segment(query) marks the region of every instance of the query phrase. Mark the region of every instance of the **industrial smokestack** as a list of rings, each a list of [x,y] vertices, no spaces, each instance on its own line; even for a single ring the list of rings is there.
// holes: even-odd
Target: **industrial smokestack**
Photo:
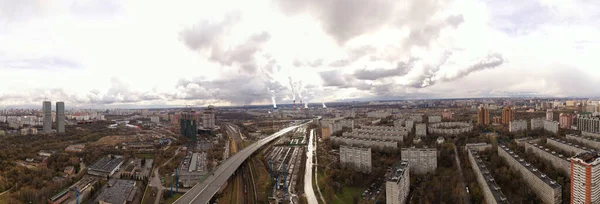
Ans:
[[[295,100],[293,100],[293,108],[296,109],[297,109]]]

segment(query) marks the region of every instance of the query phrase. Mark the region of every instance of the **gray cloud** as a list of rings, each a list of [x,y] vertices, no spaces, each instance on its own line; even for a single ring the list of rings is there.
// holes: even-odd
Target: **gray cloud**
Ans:
[[[346,88],[355,88],[359,90],[367,90],[371,89],[372,85],[367,83],[363,80],[358,80],[352,75],[347,74],[343,74],[340,70],[333,70],[329,71],[320,72],[319,74],[323,82],[323,86],[329,87]]]
[[[439,80],[448,81],[449,81],[461,78],[466,76],[474,72],[480,71],[485,69],[489,69],[497,67],[503,64],[504,63],[504,59],[502,55],[498,53],[494,53],[487,56],[483,59],[469,67],[465,69],[459,70],[455,76],[449,77],[444,76]]]
[[[180,32],[180,40],[190,49],[194,51],[205,52],[210,52],[209,59],[219,63],[224,66],[230,66],[237,65],[244,73],[256,73],[257,67],[254,57],[254,55],[262,49],[263,44],[267,42],[271,37],[269,33],[263,32],[252,35],[243,43],[234,47],[226,49],[222,44],[224,37],[237,22],[239,21],[240,17],[239,13],[233,13],[226,16],[222,22],[209,22],[205,21],[184,30]]]
[[[356,79],[365,80],[375,80],[383,78],[398,76],[403,76],[409,73],[412,69],[414,65],[414,62],[418,59],[414,58],[411,58],[411,59],[405,62],[399,62],[395,68],[391,69],[382,69],[384,68],[370,70],[366,69],[362,69],[355,71],[353,75]]]
[[[448,27],[453,27],[455,28],[463,22],[465,21],[462,15],[454,15],[448,17],[443,21],[426,24],[422,26],[416,26],[411,29],[408,38],[404,43],[405,47],[418,46],[428,46],[432,40],[436,39],[439,35],[442,30]]]
[[[324,30],[334,37],[339,44],[343,44],[348,40],[354,37],[376,29],[390,21],[391,17],[393,17],[394,11],[397,1],[383,0],[372,0],[367,3],[361,0],[278,0],[280,7],[285,13],[293,15],[299,13],[308,12],[318,17]]]

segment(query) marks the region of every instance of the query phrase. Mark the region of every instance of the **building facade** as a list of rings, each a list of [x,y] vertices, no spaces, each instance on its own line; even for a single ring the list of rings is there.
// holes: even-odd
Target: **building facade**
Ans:
[[[474,126],[470,123],[464,122],[440,122],[442,123],[430,124],[428,128],[428,132],[431,134],[439,134],[456,135],[472,131]]]
[[[202,117],[203,127],[208,129],[212,129],[215,128],[215,111],[214,106],[210,105],[204,110],[203,109]]]
[[[499,186],[495,181],[495,180],[479,155],[478,151],[492,147],[490,144],[467,144],[466,147],[469,159],[469,161],[474,172],[478,183],[480,187],[484,197],[485,203],[492,204],[496,204],[500,203],[507,204],[509,203],[506,197]]]
[[[553,118],[554,112],[553,114],[553,109],[547,109],[546,114],[546,120],[553,121],[554,117]]]
[[[371,152],[371,148],[351,147],[353,146],[340,145],[340,164],[348,166],[356,169],[359,171],[366,173],[370,173],[372,168]]]
[[[427,135],[427,128],[426,124],[425,124],[419,123],[421,124],[416,124],[415,127],[415,132],[417,137],[423,137]]]
[[[557,183],[552,179],[545,174],[541,172],[516,154],[504,145],[499,145],[497,149],[498,155],[506,161],[513,171],[519,172],[522,178],[528,186],[537,196],[541,200],[545,203],[549,203],[558,204],[562,202],[562,186]]]
[[[384,140],[367,139],[359,138],[347,137],[343,137],[331,136],[330,138],[333,145],[338,145],[357,146],[361,146],[365,147],[372,148],[373,151],[381,151],[379,152],[388,151],[392,151],[397,150],[398,146],[398,144],[396,141]]]
[[[485,106],[481,105],[478,109],[478,125],[489,125],[490,123],[489,111]]]
[[[411,165],[411,172],[419,174],[433,173],[437,168],[437,150],[434,148],[401,148],[401,155],[402,161],[408,161]]]
[[[597,152],[586,152],[577,155],[571,158],[571,172],[570,176],[571,180],[571,203],[587,203],[591,204],[594,203],[600,203],[600,185],[597,184],[600,180],[600,157]]]
[[[440,116],[435,116],[431,115],[433,116],[428,116],[428,122],[431,123],[437,123],[442,121],[442,117]]]
[[[513,110],[511,106],[503,108],[502,113],[502,124],[507,125],[512,121],[515,120],[515,115],[514,108]]]
[[[549,149],[537,144],[536,141],[526,141],[528,142],[519,143],[521,144],[525,147],[526,151],[531,152],[544,160],[549,162],[552,166],[554,168],[562,172],[567,175],[571,174],[570,173],[570,163],[565,155],[559,154]]]
[[[509,121],[509,132],[515,132],[527,130],[527,121],[523,120],[512,120],[514,121]]]
[[[59,133],[64,133],[65,131],[65,106],[64,102],[56,102],[56,120],[55,118],[57,131]]]
[[[43,104],[42,113],[43,111],[43,132],[47,134],[52,132],[52,119],[51,102],[49,101],[44,101]]]
[[[399,166],[395,167],[391,173],[387,178],[386,183],[386,204],[403,204],[407,203],[407,198],[409,194],[410,190],[410,166],[409,162],[402,161]]]
[[[596,133],[600,133],[600,118],[598,117],[593,116],[589,115],[579,115],[577,118],[577,126],[578,130],[588,132]]]
[[[564,113],[560,113],[559,116],[559,120],[560,128],[567,129],[571,129],[571,127],[573,124],[573,116],[570,114]]]

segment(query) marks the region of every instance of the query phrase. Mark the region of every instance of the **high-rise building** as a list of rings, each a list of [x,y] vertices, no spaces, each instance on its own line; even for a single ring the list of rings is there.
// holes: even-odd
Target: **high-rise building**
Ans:
[[[596,203],[600,203],[600,185],[597,185],[600,178],[600,157],[597,152],[582,152],[571,158],[571,167],[570,169],[571,173],[570,177],[571,179],[571,203],[584,203],[589,204]]]
[[[419,174],[423,174],[432,173],[437,169],[437,150],[434,148],[401,148],[401,155],[402,161],[407,161],[411,163],[410,167],[412,172]]]
[[[553,120],[553,110],[551,109],[547,109],[546,114],[546,120],[551,121]]]
[[[489,125],[490,123],[489,113],[488,109],[484,106],[483,105],[478,108],[478,125]]]
[[[206,128],[211,129],[215,127],[215,111],[214,106],[210,105],[203,111],[202,119],[203,121],[203,127]]]
[[[577,126],[578,130],[587,132],[598,133],[600,132],[600,117],[597,117],[589,115],[578,115],[577,120]]]
[[[560,127],[564,129],[571,129],[571,127],[573,123],[573,116],[570,114],[564,113],[560,113],[559,115],[559,119]]]
[[[181,113],[180,118],[180,129],[181,135],[190,139],[194,141],[197,140],[197,134],[198,132],[196,122],[197,120],[195,116],[195,111],[187,110],[185,112]]]
[[[52,132],[52,119],[51,102],[49,101],[44,101],[43,104],[43,110],[42,108],[43,116],[43,132],[47,134]]]
[[[511,106],[503,108],[502,113],[502,124],[507,125],[513,120],[515,119],[514,110]]]
[[[371,152],[371,148],[354,147],[350,146],[340,145],[340,163],[342,164],[366,173],[370,173],[372,168]]]
[[[386,204],[402,204],[406,203],[410,190],[410,166],[408,161],[402,161],[399,166],[395,167],[386,180]]]
[[[64,102],[56,102],[56,124],[57,132],[60,133],[64,133],[65,131],[65,106]]]

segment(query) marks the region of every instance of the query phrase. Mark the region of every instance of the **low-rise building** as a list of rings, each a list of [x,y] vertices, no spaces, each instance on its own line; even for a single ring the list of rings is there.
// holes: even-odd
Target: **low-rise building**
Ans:
[[[479,155],[478,151],[480,151],[483,149],[491,148],[491,144],[483,144],[479,143],[477,144],[467,144],[466,147],[470,164],[471,164],[471,167],[475,173],[475,175],[484,197],[485,203],[492,204],[496,204],[500,203],[507,204],[509,203],[506,197],[502,192],[500,187],[495,181],[495,180]]]
[[[356,147],[341,145],[340,148],[340,164],[348,166],[354,168],[362,172],[369,173],[371,172],[372,167],[371,152],[371,148],[366,148]]]
[[[509,122],[509,132],[514,132],[523,131],[527,130],[527,121],[523,120],[513,120]]]
[[[419,174],[433,173],[437,168],[437,150],[434,148],[401,148],[401,155],[402,161],[408,161],[411,165],[411,172]]]
[[[72,144],[74,145],[70,145],[66,148],[65,149],[66,152],[83,152],[84,148],[85,148],[85,144]]]
[[[117,171],[118,171],[122,164],[123,164],[124,160],[121,156],[108,155],[108,156],[103,157],[98,160],[93,164],[88,167],[88,174],[102,177],[111,176]]]
[[[534,193],[536,193],[537,197],[545,203],[551,203],[558,204],[562,202],[562,186],[557,183],[546,175],[520,157],[504,145],[500,145],[497,149],[499,156],[505,159],[513,171],[519,172],[525,182]]]
[[[112,179],[108,181],[106,188],[101,189],[100,193],[96,199],[91,203],[110,204],[119,204],[132,203],[135,197],[136,192],[138,188],[136,186],[136,182],[131,180]]]
[[[396,166],[388,176],[386,180],[386,204],[403,204],[407,203],[407,198],[409,194],[410,190],[410,163],[405,161],[401,161],[400,165]]]

